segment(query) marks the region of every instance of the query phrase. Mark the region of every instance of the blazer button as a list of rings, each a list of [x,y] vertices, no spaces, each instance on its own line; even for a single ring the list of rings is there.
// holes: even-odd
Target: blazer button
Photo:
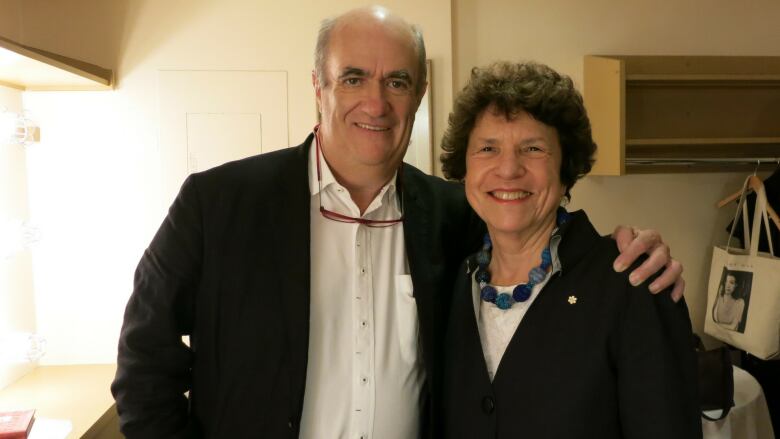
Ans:
[[[487,414],[491,414],[494,412],[495,408],[495,404],[494,399],[489,396],[487,396],[482,399],[482,408],[484,413]]]
[[[296,424],[295,420],[291,419],[289,419],[287,424],[289,429],[291,429],[291,430],[296,428]]]

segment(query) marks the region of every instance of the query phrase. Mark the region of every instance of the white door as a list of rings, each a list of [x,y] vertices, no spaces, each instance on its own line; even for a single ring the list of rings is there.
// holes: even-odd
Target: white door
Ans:
[[[167,204],[172,200],[186,176],[227,162],[289,146],[287,112],[287,72],[266,71],[164,70],[159,72],[160,139],[162,179],[164,192],[163,201]]]

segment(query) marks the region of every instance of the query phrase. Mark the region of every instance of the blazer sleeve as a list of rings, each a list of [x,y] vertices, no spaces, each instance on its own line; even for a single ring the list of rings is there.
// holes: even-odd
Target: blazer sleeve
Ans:
[[[625,438],[644,438],[688,439],[702,437],[700,414],[698,400],[697,361],[692,344],[692,330],[687,307],[683,298],[676,304],[671,298],[670,289],[655,295],[647,291],[646,283],[638,287],[629,287],[626,296],[627,303],[613,341],[617,367],[620,423]]]
[[[192,352],[182,341],[182,336],[190,334],[194,312],[194,297],[200,274],[202,259],[202,216],[194,176],[190,176],[184,183],[167,216],[140,261],[134,276],[134,289],[126,308],[119,340],[117,372],[111,390],[116,400],[121,432],[128,438],[189,438],[197,436],[189,419],[186,392],[190,389]]]

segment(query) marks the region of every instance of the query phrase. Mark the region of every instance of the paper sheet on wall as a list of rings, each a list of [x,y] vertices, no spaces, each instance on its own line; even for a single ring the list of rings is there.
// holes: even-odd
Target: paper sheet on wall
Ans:
[[[230,161],[261,153],[268,152],[289,146],[287,107],[287,72],[281,71],[226,70],[160,70],[159,75],[159,91],[161,172],[164,204],[165,209],[175,196],[187,175]]]

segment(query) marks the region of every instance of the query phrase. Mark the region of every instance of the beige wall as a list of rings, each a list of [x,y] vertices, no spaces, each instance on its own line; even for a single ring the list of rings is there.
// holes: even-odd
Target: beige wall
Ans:
[[[486,64],[496,59],[540,61],[571,76],[581,86],[583,56],[587,54],[728,55],[780,55],[780,3],[774,0],[761,0],[746,2],[686,0],[672,1],[642,0],[619,1],[541,0],[453,0],[453,23],[455,88],[462,87],[472,66]],[[622,223],[658,229],[672,248],[673,255],[685,265],[686,293],[696,332],[702,331],[706,294],[706,285],[713,243],[722,243],[726,237],[723,231],[733,212],[714,209],[716,201],[739,188],[744,177],[740,174],[680,174],[618,177],[588,177],[574,188],[572,208],[585,208],[600,231],[607,234],[616,225]]]
[[[161,165],[158,138],[158,69],[241,69],[280,70],[288,72],[288,135],[291,146],[300,143],[315,123],[315,106],[310,77],[317,26],[321,19],[370,2],[350,0],[323,2],[306,1],[208,0],[73,0],[66,2],[51,0],[26,0],[21,3],[21,43],[114,69],[119,87],[113,92],[27,92],[23,100],[41,126],[43,141],[28,150],[31,216],[40,224],[42,237],[34,252],[36,308],[39,332],[50,340],[48,352],[42,363],[113,362],[123,309],[130,292],[134,268],[172,200],[160,194],[160,176],[167,172]],[[427,1],[400,0],[385,2],[388,7],[422,27],[433,66],[433,109],[448,109],[452,96],[450,1],[442,0]],[[438,110],[434,119],[435,140],[438,144],[447,112]],[[5,11],[0,3],[0,17]]]
[[[112,362],[123,308],[132,285],[132,273],[138,258],[156,229],[170,200],[160,196],[160,175],[166,172],[159,161],[157,98],[158,69],[263,69],[288,71],[289,143],[299,143],[315,122],[315,108],[310,86],[311,54],[319,19],[365,3],[357,0],[328,2],[231,0],[70,0],[0,0],[0,34],[30,45],[114,69],[118,79],[117,91],[93,93],[25,93],[25,104],[35,111],[42,130],[42,142],[28,149],[27,160],[31,216],[40,225],[42,238],[34,254],[38,330],[50,340],[47,363]],[[399,0],[386,2],[388,6],[422,27],[433,64],[434,140],[439,144],[455,88],[460,88],[471,66],[497,59],[535,58],[571,75],[580,84],[582,56],[587,53],[687,54],[779,54],[780,4],[773,0],[757,0],[743,5],[723,0],[662,2],[643,0],[621,2],[561,0],[531,0],[520,2],[492,0],[419,1]],[[713,202],[739,185],[741,175],[726,174],[586,178],[574,191],[575,206],[586,206],[598,228],[607,233],[617,222],[658,228],[687,268],[688,295],[696,327],[701,327],[705,284],[712,242],[720,240],[729,213],[714,211]]]

